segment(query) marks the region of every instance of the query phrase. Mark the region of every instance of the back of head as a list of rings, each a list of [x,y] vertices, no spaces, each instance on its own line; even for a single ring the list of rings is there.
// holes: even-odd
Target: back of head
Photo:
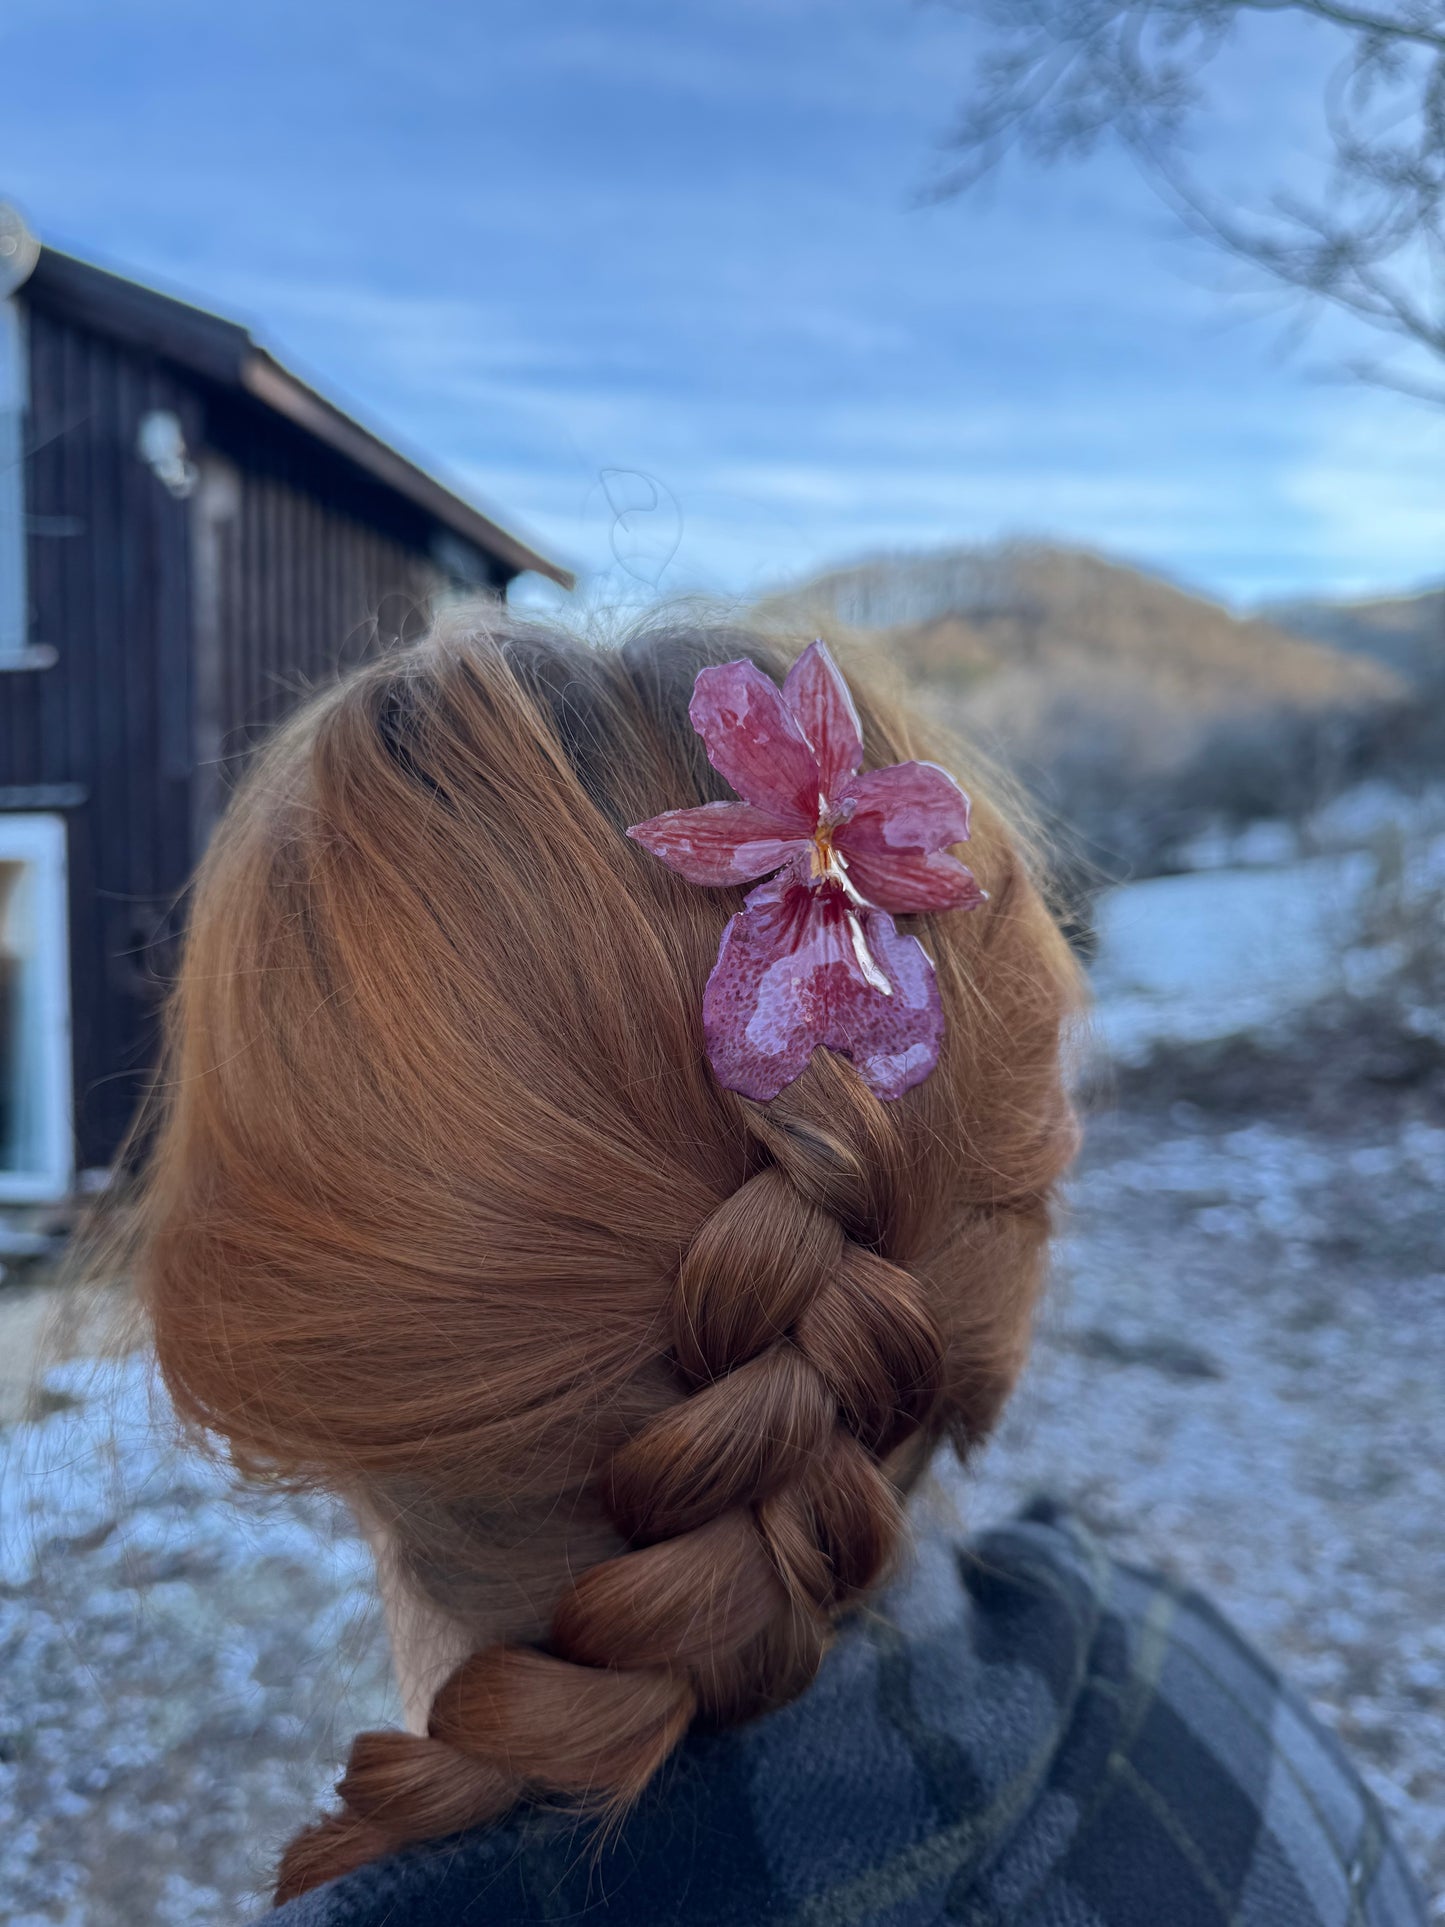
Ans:
[[[384,1533],[406,1588],[454,1624],[465,1657],[436,1692],[426,1734],[362,1734],[340,1787],[343,1807],[292,1843],[279,1882],[283,1898],[395,1847],[476,1824],[531,1796],[619,1811],[645,1784],[695,1718],[731,1721],[795,1695],[811,1678],[839,1612],[878,1581],[900,1543],[900,1497],[942,1436],[969,1449],[987,1434],[1022,1364],[1043,1258],[1051,1190],[1074,1144],[1058,1056],[1076,975],[1009,830],[978,787],[970,862],[991,897],[982,910],[916,920],[937,968],[948,1029],[939,1068],[898,1102],[880,1103],[846,1060],[819,1051],[802,1077],[766,1106],[720,1088],[701,1048],[700,995],[737,894],[683,883],[622,833],[656,812],[725,796],[686,714],[699,668],[743,655],[778,674],[769,645],[736,630],[649,631],[622,648],[590,648],[505,616],[451,624],[326,692],[282,731],[236,796],[202,872],[172,1021],[168,1096],[142,1210],[139,1272],[165,1376],[181,1411],[220,1437],[242,1468],[339,1491]],[[927,751],[907,722],[855,683],[870,763]]]

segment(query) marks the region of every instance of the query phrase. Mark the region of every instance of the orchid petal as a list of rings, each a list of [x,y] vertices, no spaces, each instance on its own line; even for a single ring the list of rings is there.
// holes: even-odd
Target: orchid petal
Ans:
[[[840,892],[793,888],[778,896],[771,884],[752,894],[765,900],[737,914],[728,925],[703,998],[704,1027],[710,1061],[722,1085],[761,1102],[775,1097],[804,1070],[815,1048],[824,1046],[851,1057],[870,1088],[881,1098],[895,1098],[926,1076],[936,1063],[942,1036],[943,1016],[932,965],[915,938],[900,936],[884,911],[855,912]]]
[[[794,827],[746,803],[725,801],[670,811],[629,828],[626,834],[691,883],[716,886],[737,885],[769,874],[809,848],[807,838],[800,839]]]
[[[850,981],[836,980],[827,1034],[821,1040],[829,1049],[849,1057],[872,1092],[881,1099],[893,1101],[927,1077],[937,1064],[944,1034],[944,1016],[933,964],[917,938],[899,933],[886,911],[863,912],[861,922],[875,963],[892,985],[891,996],[858,991]]]
[[[814,641],[793,664],[782,687],[785,701],[817,755],[821,790],[830,800],[843,782],[858,771],[863,755],[861,724],[848,687],[822,639]]]
[[[892,765],[857,776],[843,786],[839,800],[854,804],[853,815],[835,832],[835,842],[851,862],[855,853],[864,850],[883,857],[899,851],[930,852],[942,850],[969,837],[969,800],[953,778],[935,764],[915,761]]]
[[[776,684],[750,661],[743,660],[704,668],[698,675],[688,713],[713,765],[745,801],[804,833],[810,833],[818,822],[821,784],[817,757]]]
[[[866,849],[849,850],[845,860],[848,880],[867,903],[892,913],[905,914],[976,908],[987,897],[970,870],[950,853],[938,852],[897,851],[885,857]]]
[[[811,839],[800,846],[799,854],[774,876],[760,883],[744,897],[744,906],[751,910],[782,904],[792,891],[808,888],[811,873],[813,845]]]
[[[825,913],[824,900],[805,889],[795,889],[735,915],[726,928],[703,998],[704,1031],[710,1060],[722,1086],[763,1102],[772,1098],[804,1071],[827,1026],[826,992],[829,973],[845,974],[854,967],[842,919]],[[765,885],[752,895],[770,895],[773,886]]]

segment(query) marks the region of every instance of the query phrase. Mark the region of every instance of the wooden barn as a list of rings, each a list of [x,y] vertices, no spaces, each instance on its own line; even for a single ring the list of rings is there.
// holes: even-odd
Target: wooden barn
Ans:
[[[438,597],[504,591],[515,576],[532,570],[568,587],[572,578],[290,374],[238,325],[37,244],[16,214],[0,206],[0,1206],[64,1199],[82,1172],[109,1167],[153,1064],[158,996],[172,962],[182,894],[239,759],[305,687],[384,640],[415,634]]]

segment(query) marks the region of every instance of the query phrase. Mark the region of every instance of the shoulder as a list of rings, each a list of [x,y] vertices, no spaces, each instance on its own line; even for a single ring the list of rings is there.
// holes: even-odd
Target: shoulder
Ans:
[[[1020,1519],[969,1540],[925,1532],[906,1580],[845,1629],[813,1687],[798,1701],[731,1733],[693,1736],[614,1841],[595,1853],[562,1816],[523,1812],[510,1823],[366,1867],[265,1918],[277,1927],[475,1927],[603,1915],[618,1927],[738,1927],[839,1918],[860,1927],[965,1920],[977,1927],[1287,1927],[1424,1927],[1423,1904],[1370,1796],[1334,1742],[1264,1660],[1204,1599],[1162,1577],[1119,1565],[1070,1514],[1041,1503]]]
[[[1180,1927],[1230,1920],[1242,1927],[1421,1927],[1424,1902],[1373,1798],[1340,1747],[1260,1653],[1204,1597],[1161,1576],[1115,1562],[1077,1521],[1058,1508],[1042,1504],[963,1550],[963,1576],[981,1611],[1025,1647],[1072,1629],[1065,1680],[1056,1642],[1052,1662],[1060,1715],[1035,1797],[983,1877],[1002,1919],[1031,1919],[1029,1890],[1047,1887],[1056,1906],[1067,1898],[1077,1919],[1104,1927],[1151,1927],[1164,1916]],[[1029,1663],[1051,1664],[1041,1646]]]

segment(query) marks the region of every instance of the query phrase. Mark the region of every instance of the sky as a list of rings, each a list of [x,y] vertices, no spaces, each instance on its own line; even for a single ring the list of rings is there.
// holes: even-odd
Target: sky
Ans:
[[[1184,237],[1120,155],[1057,171],[1010,168],[981,197],[932,205],[922,196],[978,43],[978,28],[945,5],[889,0],[267,0],[210,8],[185,0],[0,0],[0,197],[17,202],[42,238],[242,319],[281,359],[586,579],[585,595],[603,604],[692,591],[738,599],[858,556],[1023,535],[1099,547],[1230,600],[1400,588],[1445,576],[1445,412],[1330,375],[1345,335],[1327,324],[1302,344],[1212,256]],[[1216,159],[1243,183],[1308,174],[1327,47],[1316,29],[1269,20],[1225,60],[1210,137]]]

